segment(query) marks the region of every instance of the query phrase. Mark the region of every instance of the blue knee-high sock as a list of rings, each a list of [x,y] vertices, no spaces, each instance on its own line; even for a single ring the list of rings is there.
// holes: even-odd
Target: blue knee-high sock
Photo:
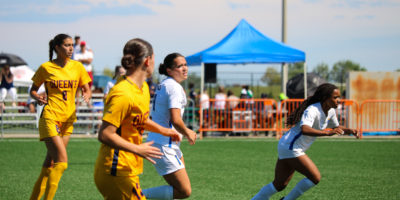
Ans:
[[[155,199],[172,200],[173,198],[173,187],[169,185],[164,185],[162,186],[145,189],[142,190],[143,194],[145,195],[147,199]]]
[[[268,183],[270,184],[266,185],[262,188],[261,189],[252,199],[253,200],[267,200],[274,194],[278,192],[272,183]]]
[[[310,180],[311,179],[305,178],[303,179],[297,183],[297,184],[291,191],[284,199],[285,200],[292,200],[297,198],[303,194],[305,192],[314,186],[316,185]]]

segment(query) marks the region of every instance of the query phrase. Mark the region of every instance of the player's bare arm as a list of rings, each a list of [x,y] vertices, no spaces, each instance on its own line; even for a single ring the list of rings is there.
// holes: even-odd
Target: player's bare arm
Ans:
[[[174,127],[177,131],[181,133],[187,137],[189,142],[191,145],[195,144],[197,134],[193,131],[192,130],[187,128],[184,123],[181,116],[181,110],[177,108],[172,108],[171,110],[170,108],[171,121]]]
[[[171,137],[172,139],[172,141],[179,142],[181,141],[181,137],[180,136],[175,130],[168,128],[166,128],[156,123],[150,119],[147,119],[145,122],[145,129],[151,132],[154,132],[159,133],[165,136]]]
[[[138,145],[131,143],[126,140],[122,138],[116,133],[117,129],[115,126],[105,121],[103,121],[98,135],[98,140],[103,143],[113,148],[118,149],[125,151],[130,152],[137,154],[141,156],[149,161],[154,164],[156,162],[151,158],[159,158],[163,155],[159,150],[159,149],[152,146],[153,142],[149,142]]]

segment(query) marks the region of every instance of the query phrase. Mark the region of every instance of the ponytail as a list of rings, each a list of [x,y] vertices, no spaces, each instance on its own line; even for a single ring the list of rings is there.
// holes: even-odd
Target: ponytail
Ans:
[[[51,61],[53,56],[53,51],[55,51],[54,42],[53,38],[51,41],[50,39],[49,46],[49,61]]]
[[[167,68],[173,69],[171,68],[175,67],[175,61],[174,63],[175,58],[180,57],[185,57],[179,53],[172,53],[168,55],[167,55],[164,60],[164,63],[161,63],[159,67],[159,73],[164,75],[169,76],[167,72]]]
[[[64,42],[64,41],[66,38],[70,38],[72,39],[69,35],[65,34],[60,34],[56,35],[51,41],[50,39],[49,46],[49,60],[51,61],[53,56],[53,52],[54,50],[57,54],[55,47],[57,46],[61,46]]]

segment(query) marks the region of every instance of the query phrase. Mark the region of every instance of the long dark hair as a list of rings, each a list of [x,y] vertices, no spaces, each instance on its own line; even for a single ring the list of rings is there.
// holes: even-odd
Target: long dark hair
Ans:
[[[139,38],[135,38],[128,41],[125,45],[123,51],[123,56],[121,60],[121,65],[127,70],[131,68],[135,68],[143,64],[144,60],[149,56],[153,56],[153,50],[152,45],[148,42],[144,40]]]
[[[174,62],[175,58],[180,57],[185,57],[179,53],[171,53],[165,57],[164,62],[160,64],[159,69],[159,74],[162,74],[168,76],[167,69],[168,68],[173,69],[171,68],[175,67],[175,63]]]
[[[72,39],[69,35],[65,34],[60,34],[56,35],[51,41],[50,39],[49,46],[49,61],[51,61],[53,56],[53,52],[56,51],[55,48],[57,46],[59,46],[63,44],[65,39],[67,38],[71,38]]]
[[[318,102],[322,103],[326,100],[331,97],[332,94],[335,89],[339,89],[334,85],[329,83],[325,83],[320,85],[319,85],[317,89],[313,95],[309,97],[294,111],[290,114],[286,120],[286,125],[291,126],[295,125],[296,123],[300,121],[303,113],[306,108],[310,105]]]

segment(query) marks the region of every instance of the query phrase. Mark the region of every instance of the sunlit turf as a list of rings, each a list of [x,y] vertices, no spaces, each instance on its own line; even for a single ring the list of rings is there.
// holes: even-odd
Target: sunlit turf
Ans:
[[[350,138],[320,138],[316,140],[307,153],[317,166],[322,174],[321,182],[303,195],[300,199],[400,199],[400,139],[396,138],[370,139],[366,137],[361,140]],[[204,138],[191,147],[186,141],[181,145],[192,186],[192,196],[188,199],[250,199],[264,185],[273,180],[274,168],[277,157],[277,140],[273,138]],[[0,199],[28,199],[35,181],[39,173],[45,154],[45,145],[36,139],[1,139],[0,144]],[[55,199],[102,199],[94,184],[93,177],[93,170],[99,146],[99,142],[95,139],[82,139],[72,138],[68,146],[69,166],[62,178]],[[149,162],[145,161],[144,172],[140,177],[141,187],[146,188],[165,184],[164,180],[157,174],[154,168]],[[288,193],[303,176],[296,173],[286,190],[276,194],[270,199],[279,199]]]

